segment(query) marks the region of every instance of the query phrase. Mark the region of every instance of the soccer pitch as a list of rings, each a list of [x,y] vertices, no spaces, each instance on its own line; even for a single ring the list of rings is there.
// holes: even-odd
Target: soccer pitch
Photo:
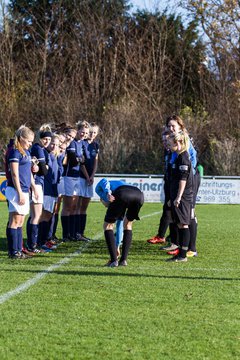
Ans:
[[[31,259],[23,260],[10,260],[6,255],[5,229],[8,215],[6,203],[0,203],[1,218],[0,236],[1,240],[0,257],[1,283],[0,288],[1,325],[0,340],[0,358],[8,360],[14,359],[96,359],[136,359],[205,360],[240,359],[240,264],[239,260],[240,238],[240,205],[198,205],[196,210],[199,224],[197,247],[199,257],[190,259],[185,263],[169,263],[165,261],[169,256],[159,250],[159,246],[148,244],[145,240],[156,234],[163,205],[146,203],[141,210],[141,220],[134,223],[132,244],[127,267],[111,268],[103,267],[108,258],[102,227],[105,210],[101,203],[91,203],[89,208],[86,235],[94,239],[88,243],[72,242],[59,245],[57,249],[51,253],[38,255]],[[59,225],[57,236],[61,233]]]

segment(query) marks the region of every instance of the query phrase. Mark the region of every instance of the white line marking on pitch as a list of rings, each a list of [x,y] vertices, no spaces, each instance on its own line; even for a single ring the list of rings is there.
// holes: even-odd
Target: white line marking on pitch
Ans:
[[[30,287],[34,285],[43,278],[50,273],[63,265],[64,265],[70,262],[72,258],[77,256],[81,254],[83,250],[85,250],[91,242],[90,243],[86,243],[84,247],[76,251],[63,259],[57,263],[51,266],[37,274],[36,276],[31,279],[27,280],[26,282],[2,295],[0,295],[0,304],[2,304],[9,300],[11,298],[26,290]],[[160,214],[160,212],[154,212],[154,213],[142,216],[141,219]],[[102,235],[102,232],[95,236],[94,240],[98,240]]]

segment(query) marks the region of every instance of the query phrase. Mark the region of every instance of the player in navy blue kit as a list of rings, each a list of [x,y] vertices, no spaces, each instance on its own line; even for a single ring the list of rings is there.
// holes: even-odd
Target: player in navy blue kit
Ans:
[[[127,266],[127,258],[132,240],[132,223],[134,219],[139,220],[139,212],[144,202],[144,195],[137,187],[127,184],[123,181],[117,180],[112,180],[108,181],[105,177],[98,182],[95,190],[102,202],[107,208],[107,209],[104,221],[104,233],[109,252],[112,261],[107,263],[108,267]],[[124,217],[124,230],[122,250],[120,261],[118,263],[117,254],[117,248],[113,230],[116,220]]]
[[[48,236],[52,218],[57,200],[58,194],[58,190],[57,188],[59,180],[59,168],[58,164],[57,157],[59,150],[59,139],[58,135],[53,134],[49,145],[47,149],[49,153],[48,169],[48,173],[44,178],[44,193],[43,208],[40,220],[39,227],[39,235],[38,239],[39,245],[45,249],[49,247],[52,248],[52,245],[48,241]]]
[[[30,154],[28,150],[32,143],[34,138],[34,134],[27,126],[21,126],[16,132],[13,149],[9,152],[8,159],[8,164],[10,171],[10,176],[8,180],[8,183],[5,194],[8,201],[9,215],[9,220],[7,230],[8,252],[10,258],[17,259],[26,258],[26,255],[22,253],[22,228],[24,221],[25,215],[27,215],[29,211],[29,190],[31,189],[36,198],[38,197],[37,191],[31,171],[32,163]]]
[[[172,215],[174,222],[178,225],[179,241],[179,253],[167,261],[179,262],[183,262],[187,261],[187,253],[190,241],[190,234],[189,227],[191,220],[191,214],[193,202],[193,175],[192,166],[187,149],[189,146],[189,139],[186,133],[180,132],[180,133],[171,135],[168,139],[171,151],[177,153],[177,157],[172,165],[172,168],[170,182],[170,198],[169,203],[171,206]]]
[[[79,200],[80,192],[80,165],[84,162],[83,141],[79,133],[80,132],[75,132],[75,137],[66,149],[66,163],[64,171],[64,193],[62,213],[61,218],[62,222],[63,236],[63,241],[72,240],[76,240],[76,234],[78,229],[75,227],[79,224],[76,220],[77,209]]]
[[[80,197],[78,207],[77,218],[76,220],[79,224],[78,232],[77,237],[79,240],[86,241],[90,240],[84,234],[86,225],[87,217],[87,209],[91,199],[93,195],[93,187],[94,177],[97,170],[98,164],[99,145],[96,139],[99,133],[99,129],[98,125],[94,124],[91,125],[88,136],[86,137],[85,127],[80,123],[79,131],[82,135],[84,134],[85,138],[83,138],[84,159],[84,163],[80,166]]]
[[[39,252],[39,249],[37,249],[38,231],[39,226],[38,226],[42,212],[43,202],[43,197],[44,177],[48,171],[48,167],[49,155],[46,149],[50,145],[52,135],[51,128],[49,124],[43,124],[40,128],[36,135],[36,140],[30,151],[31,152],[31,156],[38,160],[38,164],[39,170],[34,176],[35,183],[38,191],[38,199],[32,196],[30,207],[31,209],[30,213],[30,217],[27,223],[27,241],[28,249],[33,252]]]
[[[66,137],[64,133],[58,132],[59,144],[59,149],[57,157],[58,167],[58,174],[59,182],[57,186],[58,196],[57,202],[55,207],[53,216],[52,217],[50,228],[48,236],[48,240],[54,245],[57,243],[58,239],[56,235],[57,225],[58,227],[59,213],[62,201],[64,194],[64,181],[63,177],[64,171],[64,167],[63,162],[65,157],[67,144],[66,141]]]

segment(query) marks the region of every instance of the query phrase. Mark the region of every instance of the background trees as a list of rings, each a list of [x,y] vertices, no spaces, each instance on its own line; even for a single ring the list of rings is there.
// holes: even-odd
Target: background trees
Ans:
[[[185,2],[184,6],[195,15],[185,24],[181,17],[173,14],[142,11],[130,13],[129,1],[117,0],[59,1],[53,0],[43,1],[11,0],[9,4],[9,13],[3,13],[3,22],[0,34],[0,115],[1,125],[0,133],[2,148],[19,124],[26,123],[35,129],[42,123],[48,121],[56,124],[66,121],[74,124],[80,118],[99,123],[102,129],[101,142],[101,160],[99,172],[124,172],[159,173],[163,171],[161,161],[161,132],[166,116],[173,113],[180,113],[184,118],[190,132],[194,137],[199,150],[201,161],[205,167],[207,173],[231,175],[239,173],[239,162],[234,158],[239,139],[239,47],[237,41],[237,27],[234,36],[234,48],[226,47],[227,28],[219,27],[221,34],[214,32],[211,27],[212,22],[207,7],[201,10],[201,2]],[[200,36],[200,22],[208,35],[207,41]],[[223,159],[223,149],[228,148]],[[211,8],[213,15],[217,12]]]

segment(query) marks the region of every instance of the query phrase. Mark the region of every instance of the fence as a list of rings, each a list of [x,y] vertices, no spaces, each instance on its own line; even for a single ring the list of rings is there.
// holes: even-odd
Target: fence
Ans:
[[[235,177],[209,176],[204,176],[202,179],[197,198],[197,203],[202,204],[240,204],[240,176]],[[145,175],[141,174],[137,175],[115,174],[97,174],[94,183],[94,188],[101,177],[107,177],[109,180],[114,179],[122,180],[132,185],[136,186],[143,191],[146,202],[158,202],[163,201],[164,197],[163,190],[163,175]],[[6,179],[3,173],[0,173],[0,200],[5,200]],[[97,194],[94,194],[93,200],[99,200]]]

